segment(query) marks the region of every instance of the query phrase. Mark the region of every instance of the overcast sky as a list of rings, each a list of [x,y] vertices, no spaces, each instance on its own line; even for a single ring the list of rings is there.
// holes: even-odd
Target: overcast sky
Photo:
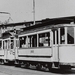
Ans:
[[[35,14],[35,20],[39,20],[47,18],[62,17],[71,16],[75,16],[75,0],[35,0],[35,10],[36,14],[35,12],[36,16]],[[13,22],[18,22],[29,21],[33,20],[33,0],[0,0],[0,12],[9,12],[11,15],[12,20],[13,18]],[[5,16],[7,15],[4,15],[0,14],[0,19],[1,19],[3,15],[4,19],[6,16],[6,18],[10,15]]]

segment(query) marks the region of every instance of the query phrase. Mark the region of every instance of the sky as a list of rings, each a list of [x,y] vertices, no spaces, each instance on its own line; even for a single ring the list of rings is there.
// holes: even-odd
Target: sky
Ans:
[[[40,20],[48,18],[53,18],[64,17],[71,16],[75,16],[75,0],[35,0],[35,20]],[[0,21],[4,21],[8,19],[10,15],[11,19],[11,22],[20,22],[29,21],[33,21],[33,0],[0,0],[0,12],[9,12],[10,14],[11,15],[7,14],[0,14]]]

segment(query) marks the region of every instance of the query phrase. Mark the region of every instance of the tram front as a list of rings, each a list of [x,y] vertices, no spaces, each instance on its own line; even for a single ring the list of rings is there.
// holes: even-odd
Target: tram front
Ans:
[[[58,60],[59,58],[59,63],[60,67],[74,67],[75,65],[75,25],[73,24],[65,24],[65,25],[59,28],[58,30],[59,32],[58,31],[59,35],[59,39],[57,40],[59,40],[58,49],[59,50],[58,52],[59,56],[58,54],[59,57]]]
[[[15,61],[16,57],[16,55],[18,47],[17,44],[18,44],[17,41],[19,40],[14,37],[9,37],[11,38],[4,39],[3,43],[4,45],[3,44],[4,48],[5,55],[4,53],[5,59],[4,63],[7,63],[12,62],[13,63]]]

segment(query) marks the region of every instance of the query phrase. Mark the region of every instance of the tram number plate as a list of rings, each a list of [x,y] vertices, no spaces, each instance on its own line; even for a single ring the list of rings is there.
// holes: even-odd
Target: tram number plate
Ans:
[[[34,53],[34,50],[31,50],[31,53]]]

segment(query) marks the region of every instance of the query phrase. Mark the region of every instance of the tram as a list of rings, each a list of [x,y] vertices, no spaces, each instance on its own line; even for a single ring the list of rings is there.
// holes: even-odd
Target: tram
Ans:
[[[75,27],[74,18],[59,18],[57,19],[50,19],[48,20],[35,25],[29,26],[31,27],[22,28],[23,32],[22,30],[20,34],[19,33],[17,38],[15,35],[12,35],[8,37],[6,36],[8,33],[6,34],[5,32],[5,36],[1,37],[0,40],[0,62],[1,64],[14,62],[17,66],[18,65],[24,66],[28,68],[31,65],[35,65],[37,69],[41,69],[43,67],[49,68],[49,70],[54,67],[67,69],[71,69],[71,67],[75,67]]]
[[[19,45],[18,54],[16,59],[16,63],[22,65],[26,66],[27,67],[31,64],[36,66],[37,69],[39,69],[43,66],[44,67],[48,67],[50,70],[53,66],[54,67],[62,68],[67,69],[65,68],[70,69],[71,67],[75,67],[75,25],[73,20],[71,19],[52,19],[54,20],[50,20],[41,24],[37,24],[33,26],[25,28],[23,28],[24,31],[19,34]]]
[[[11,36],[7,37],[6,34],[4,37],[0,38],[0,64],[4,64],[9,63],[11,64],[15,62],[16,57],[17,53],[16,55],[17,52],[18,44],[18,39],[13,36]],[[7,35],[8,35],[8,34],[7,33]]]

